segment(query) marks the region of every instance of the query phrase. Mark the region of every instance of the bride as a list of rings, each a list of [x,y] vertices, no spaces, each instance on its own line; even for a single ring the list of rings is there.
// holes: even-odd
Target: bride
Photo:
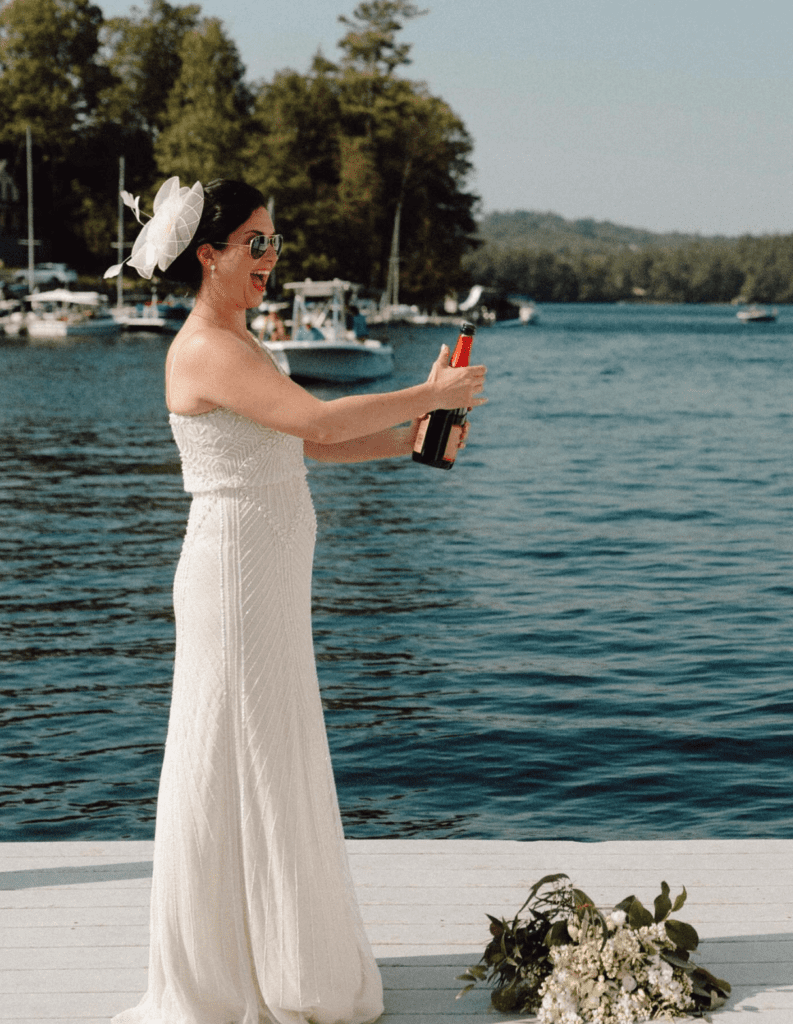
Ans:
[[[138,1006],[115,1017],[115,1024],[359,1024],[377,1019],[383,1011],[381,980],[359,913],[346,855],[314,663],[310,611],[315,522],[303,458],[343,462],[409,455],[421,416],[433,409],[483,405],[484,366],[450,369],[445,345],[424,383],[391,393],[355,395],[322,402],[284,375],[246,329],[246,311],[259,305],[282,246],[260,193],[245,183],[221,180],[187,189],[174,177],[164,184],[128,262],[149,279],[155,270],[197,289],[196,305],[168,351],[165,374],[166,403],[192,503],[174,586],[176,646],[172,702],[158,799],[152,892],[148,991]],[[122,194],[139,217],[138,200]]]

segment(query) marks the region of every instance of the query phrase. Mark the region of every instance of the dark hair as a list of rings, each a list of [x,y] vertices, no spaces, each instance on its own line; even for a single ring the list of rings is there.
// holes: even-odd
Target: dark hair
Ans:
[[[260,191],[244,182],[225,179],[217,179],[204,186],[204,206],[197,230],[188,247],[161,275],[166,280],[187,285],[197,291],[202,282],[202,266],[197,256],[197,248],[207,243],[216,245],[227,240],[230,234],[246,221],[255,210],[266,205],[265,199]]]

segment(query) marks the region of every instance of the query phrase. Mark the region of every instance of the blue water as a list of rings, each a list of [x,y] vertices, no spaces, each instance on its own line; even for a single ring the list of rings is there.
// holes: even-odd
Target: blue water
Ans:
[[[314,595],[315,645],[340,800],[347,836],[545,839],[792,837],[793,731],[793,308],[782,307],[777,324],[742,326],[727,307],[546,306],[539,325],[480,329],[474,351],[489,365],[489,405],[473,413],[470,444],[450,474],[399,461],[355,466],[311,465],[310,480],[319,519]],[[52,348],[0,345],[0,572],[0,713],[0,820],[3,840],[151,838],[168,708],[173,640],[171,585],[188,507],[162,403],[162,365],[167,342],[132,336]],[[452,328],[397,331],[394,388],[418,381]]]

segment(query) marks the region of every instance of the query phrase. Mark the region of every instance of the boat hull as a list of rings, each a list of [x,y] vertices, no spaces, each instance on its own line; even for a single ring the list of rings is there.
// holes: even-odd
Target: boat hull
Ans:
[[[174,307],[167,305],[117,307],[112,310],[112,316],[122,329],[131,331],[173,334],[178,333],[187,318],[189,308],[178,306]]]
[[[390,346],[373,341],[359,342],[324,342],[308,340],[299,341],[268,342],[267,346],[285,371],[291,376],[302,379],[338,383],[353,383],[358,381],[373,380],[390,375],[393,370],[393,351]]]
[[[738,311],[736,315],[737,319],[743,323],[766,323],[775,322],[777,315],[777,310],[761,307],[753,306],[747,309]]]
[[[51,339],[88,336],[109,336],[118,332],[119,326],[111,317],[83,320],[75,322],[65,320],[30,317],[26,324],[28,336],[32,338]]]
[[[130,316],[121,318],[117,321],[123,329],[131,331],[176,334],[183,325],[183,321],[177,321],[170,318],[149,316]]]

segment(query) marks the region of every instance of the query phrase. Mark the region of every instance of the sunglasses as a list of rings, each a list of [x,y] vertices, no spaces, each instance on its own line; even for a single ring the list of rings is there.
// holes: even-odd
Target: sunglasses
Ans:
[[[220,243],[213,243],[216,245],[241,245],[249,248],[250,254],[253,259],[257,260],[263,257],[271,245],[275,251],[276,257],[280,255],[283,243],[283,237],[281,234],[267,235],[261,234],[253,237],[249,243],[232,243],[228,242]]]

